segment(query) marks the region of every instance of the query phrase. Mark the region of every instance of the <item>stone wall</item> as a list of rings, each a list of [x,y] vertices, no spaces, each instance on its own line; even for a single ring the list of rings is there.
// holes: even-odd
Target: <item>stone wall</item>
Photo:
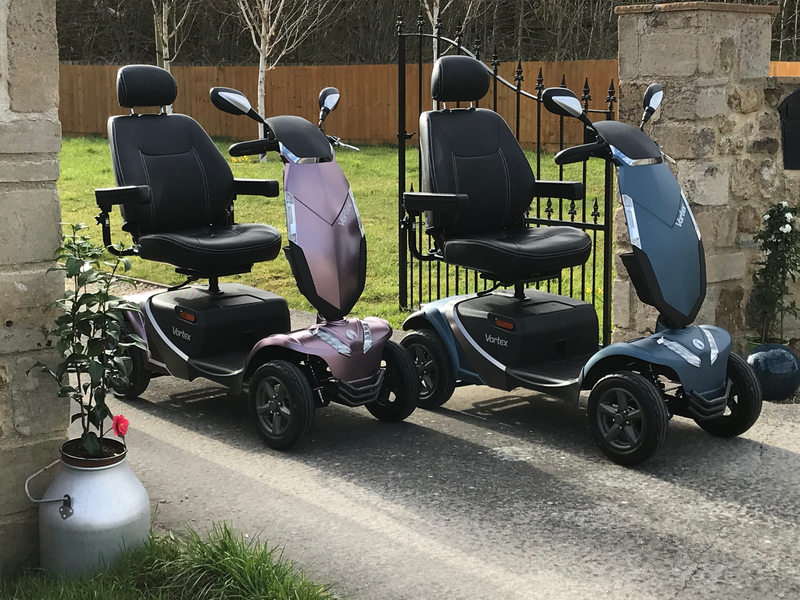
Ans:
[[[0,209],[2,213],[0,220],[0,570],[38,562],[38,532],[37,509],[26,498],[22,487],[26,478],[58,457],[58,447],[65,438],[68,421],[66,401],[57,400],[53,382],[36,373],[26,376],[26,371],[36,360],[56,362],[56,352],[46,346],[44,333],[52,323],[53,315],[43,313],[43,308],[63,291],[63,280],[58,273],[47,274],[53,251],[60,239],[60,207],[55,183],[59,173],[60,127],[58,119],[58,53],[55,24],[55,0],[0,0]],[[35,495],[43,492],[50,478],[44,476],[32,487]]]
[[[798,87],[799,81],[769,79],[771,23],[778,7],[715,3],[689,2],[669,4],[616,7],[619,23],[620,120],[638,125],[642,112],[642,97],[647,85],[656,80],[665,87],[664,102],[647,127],[649,133],[676,162],[673,169],[692,206],[705,247],[708,285],[706,299],[696,322],[716,324],[730,330],[740,351],[746,336],[745,308],[752,285],[752,276],[758,256],[752,238],[768,206],[784,199],[795,206],[800,198],[800,171],[783,171],[780,126],[777,107],[782,98]],[[654,330],[656,311],[640,302],[618,258],[614,288],[614,341],[621,341]],[[630,251],[624,216],[619,208],[615,217],[615,236],[619,253]],[[791,335],[800,335],[798,323],[788,323]]]

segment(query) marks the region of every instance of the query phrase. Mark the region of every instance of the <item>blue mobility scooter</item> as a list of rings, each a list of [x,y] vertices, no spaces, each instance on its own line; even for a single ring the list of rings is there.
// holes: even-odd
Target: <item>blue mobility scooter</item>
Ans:
[[[419,407],[434,408],[445,404],[457,385],[480,384],[504,390],[525,387],[577,404],[582,390],[590,390],[587,413],[590,432],[602,452],[618,464],[637,464],[655,454],[665,441],[669,417],[678,415],[694,419],[706,432],[723,437],[740,435],[753,425],[761,412],[761,392],[750,366],[731,350],[731,338],[725,330],[709,325],[691,326],[705,298],[705,263],[701,238],[688,203],[658,146],[642,129],[664,96],[660,86],[653,84],[645,96],[645,114],[640,128],[613,121],[591,123],[574,93],[561,87],[545,90],[542,102],[550,112],[580,119],[595,136],[597,141],[564,150],[554,157],[557,164],[580,162],[593,156],[614,162],[633,251],[620,257],[641,300],[659,310],[656,333],[644,338],[599,348],[597,315],[591,303],[526,288],[528,283],[560,278],[560,270],[584,264],[592,248],[587,233],[567,226],[525,228],[523,219],[534,196],[578,200],[585,194],[581,183],[535,181],[529,163],[502,117],[487,109],[461,108],[425,112],[420,116],[421,192],[404,194],[404,209],[411,218],[425,211],[425,228],[435,241],[434,249],[425,256],[410,233],[409,245],[418,256],[476,270],[498,285],[490,291],[439,299],[407,317],[403,328],[411,331],[402,342],[415,360],[421,384]],[[487,93],[491,79],[484,64],[464,55],[439,58],[432,73],[432,96],[440,102],[475,102]]]

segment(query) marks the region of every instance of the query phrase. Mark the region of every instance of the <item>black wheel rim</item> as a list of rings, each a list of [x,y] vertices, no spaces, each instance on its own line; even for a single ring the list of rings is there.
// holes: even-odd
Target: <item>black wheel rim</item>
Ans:
[[[420,385],[420,399],[427,399],[433,394],[439,379],[439,373],[433,355],[427,348],[420,344],[414,344],[409,349],[414,361]]]
[[[618,451],[629,451],[637,447],[643,441],[646,426],[643,412],[640,404],[633,394],[622,388],[614,388],[605,392],[599,400],[596,412],[597,423],[601,436],[606,444]]]
[[[278,377],[268,376],[261,381],[256,392],[255,407],[258,418],[264,430],[273,436],[279,436],[285,433],[290,427],[292,420],[290,397],[285,385]]]

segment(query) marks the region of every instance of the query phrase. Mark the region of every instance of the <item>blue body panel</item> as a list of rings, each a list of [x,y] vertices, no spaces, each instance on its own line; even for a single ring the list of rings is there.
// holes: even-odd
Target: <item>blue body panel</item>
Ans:
[[[421,319],[429,323],[439,335],[451,360],[456,381],[479,385],[485,385],[484,381],[476,373],[456,341],[445,316],[445,311],[448,304],[476,296],[473,294],[454,296],[435,301],[425,305],[420,310],[413,313],[403,322],[403,330],[422,329],[416,324]]]
[[[616,356],[631,357],[652,364],[670,368],[675,372],[686,392],[696,392],[705,397],[712,397],[719,394],[725,387],[727,379],[727,364],[732,342],[729,334],[719,327],[704,325],[678,330],[666,330],[647,337],[622,343],[612,344],[602,349],[589,360],[583,370],[582,378],[586,380],[591,371],[605,359]],[[679,344],[700,359],[700,366],[694,366],[674,351],[658,341],[661,337]],[[710,344],[703,330],[712,335],[717,347],[718,355],[712,364]],[[702,345],[702,350],[695,345],[695,339]]]

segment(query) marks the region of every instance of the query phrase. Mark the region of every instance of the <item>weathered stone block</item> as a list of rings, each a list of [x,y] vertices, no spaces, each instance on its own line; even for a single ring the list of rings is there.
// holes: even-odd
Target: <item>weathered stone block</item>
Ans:
[[[729,109],[724,88],[719,86],[700,87],[697,91],[695,107],[694,113],[697,118],[709,118],[727,114]],[[685,106],[678,106],[676,110],[685,109]]]
[[[0,517],[22,512],[35,507],[29,500],[25,494],[24,487],[25,480],[34,473],[50,464],[59,457],[59,447],[65,439],[53,438],[25,444],[14,447],[4,447],[0,455],[0,470],[3,474],[3,484],[0,488]],[[35,478],[30,485],[31,495],[35,498],[42,498],[47,488],[58,472],[60,466],[56,465]]]
[[[18,154],[22,153],[29,154],[42,153],[49,154],[58,153],[61,148],[61,131],[60,124],[56,118],[41,116],[35,116],[27,118],[21,118],[10,121],[0,121],[0,154]]]
[[[56,316],[56,312],[45,312],[40,309],[18,309],[13,311],[3,310],[0,316],[0,355],[21,352],[27,352],[52,346],[54,341],[47,339],[47,333],[55,327],[54,320]]]
[[[69,407],[67,399],[58,398],[58,388],[56,383],[50,376],[35,368],[26,374],[36,362],[41,362],[55,368],[59,358],[55,350],[44,350],[39,352],[7,355],[0,355],[0,373],[5,373],[6,382],[12,405],[14,430],[23,437],[51,434],[67,430],[69,422]]]
[[[776,154],[781,146],[781,142],[776,138],[768,136],[763,136],[749,141],[747,145],[747,150],[749,153],[753,153]]]
[[[11,0],[8,15],[8,68],[9,90],[12,110],[18,112],[42,112],[58,109],[58,60],[57,39],[55,23],[55,0]]]
[[[633,287],[630,281],[625,279],[615,278],[613,285],[613,323],[615,327],[627,328],[631,326],[631,312],[630,307],[633,293]]]
[[[650,33],[639,47],[640,56],[638,74],[639,78],[656,77],[688,77],[694,75],[698,65],[698,35],[693,30],[676,30],[665,32],[658,31]]]
[[[27,182],[54,181],[58,179],[59,173],[59,163],[57,154],[30,155],[26,154],[0,154],[0,183],[13,182]]]
[[[651,126],[651,137],[659,143],[669,155],[676,159],[694,159],[712,156],[716,148],[716,128],[698,125],[691,122],[676,122],[665,119]]]
[[[706,256],[706,275],[708,283],[741,279],[745,276],[747,267],[746,255],[742,252],[734,252],[736,253],[714,254]]]
[[[744,288],[740,287],[725,287],[720,290],[715,310],[714,324],[725,329],[730,332],[740,331],[744,328],[745,318]]]
[[[38,510],[33,508],[13,518],[0,520],[0,540],[4,541],[0,545],[0,564],[7,568],[15,567],[19,569],[36,566],[39,562]]]
[[[729,167],[727,162],[718,159],[714,161],[680,161],[678,165],[678,180],[682,187],[687,198],[690,202],[702,205],[719,205],[726,204],[729,200]]]
[[[764,78],[769,75],[769,68],[771,44],[771,25],[772,17],[768,15],[754,15],[739,24],[740,32],[738,47],[738,57],[737,74],[741,79]]]
[[[731,247],[735,245],[736,241],[738,221],[738,210],[732,209],[728,209],[720,207],[708,210],[694,211],[695,218],[702,237],[705,248],[720,248]]]
[[[63,294],[64,288],[64,281],[63,272],[48,272],[46,270],[53,264],[49,262],[18,270],[7,270],[0,272],[0,319],[3,324],[12,317],[10,312],[21,309],[36,309],[41,310]],[[0,354],[5,350],[0,347]]]
[[[39,188],[18,190],[0,190],[0,209],[4,215],[0,222],[0,238],[4,243],[0,245],[0,265],[33,263],[52,260],[53,252],[60,242],[60,207],[57,191],[54,184],[46,184]]]
[[[761,109],[765,104],[763,85],[748,85],[738,84],[727,91],[727,103],[731,110],[735,111],[742,114],[747,114],[755,112]]]

